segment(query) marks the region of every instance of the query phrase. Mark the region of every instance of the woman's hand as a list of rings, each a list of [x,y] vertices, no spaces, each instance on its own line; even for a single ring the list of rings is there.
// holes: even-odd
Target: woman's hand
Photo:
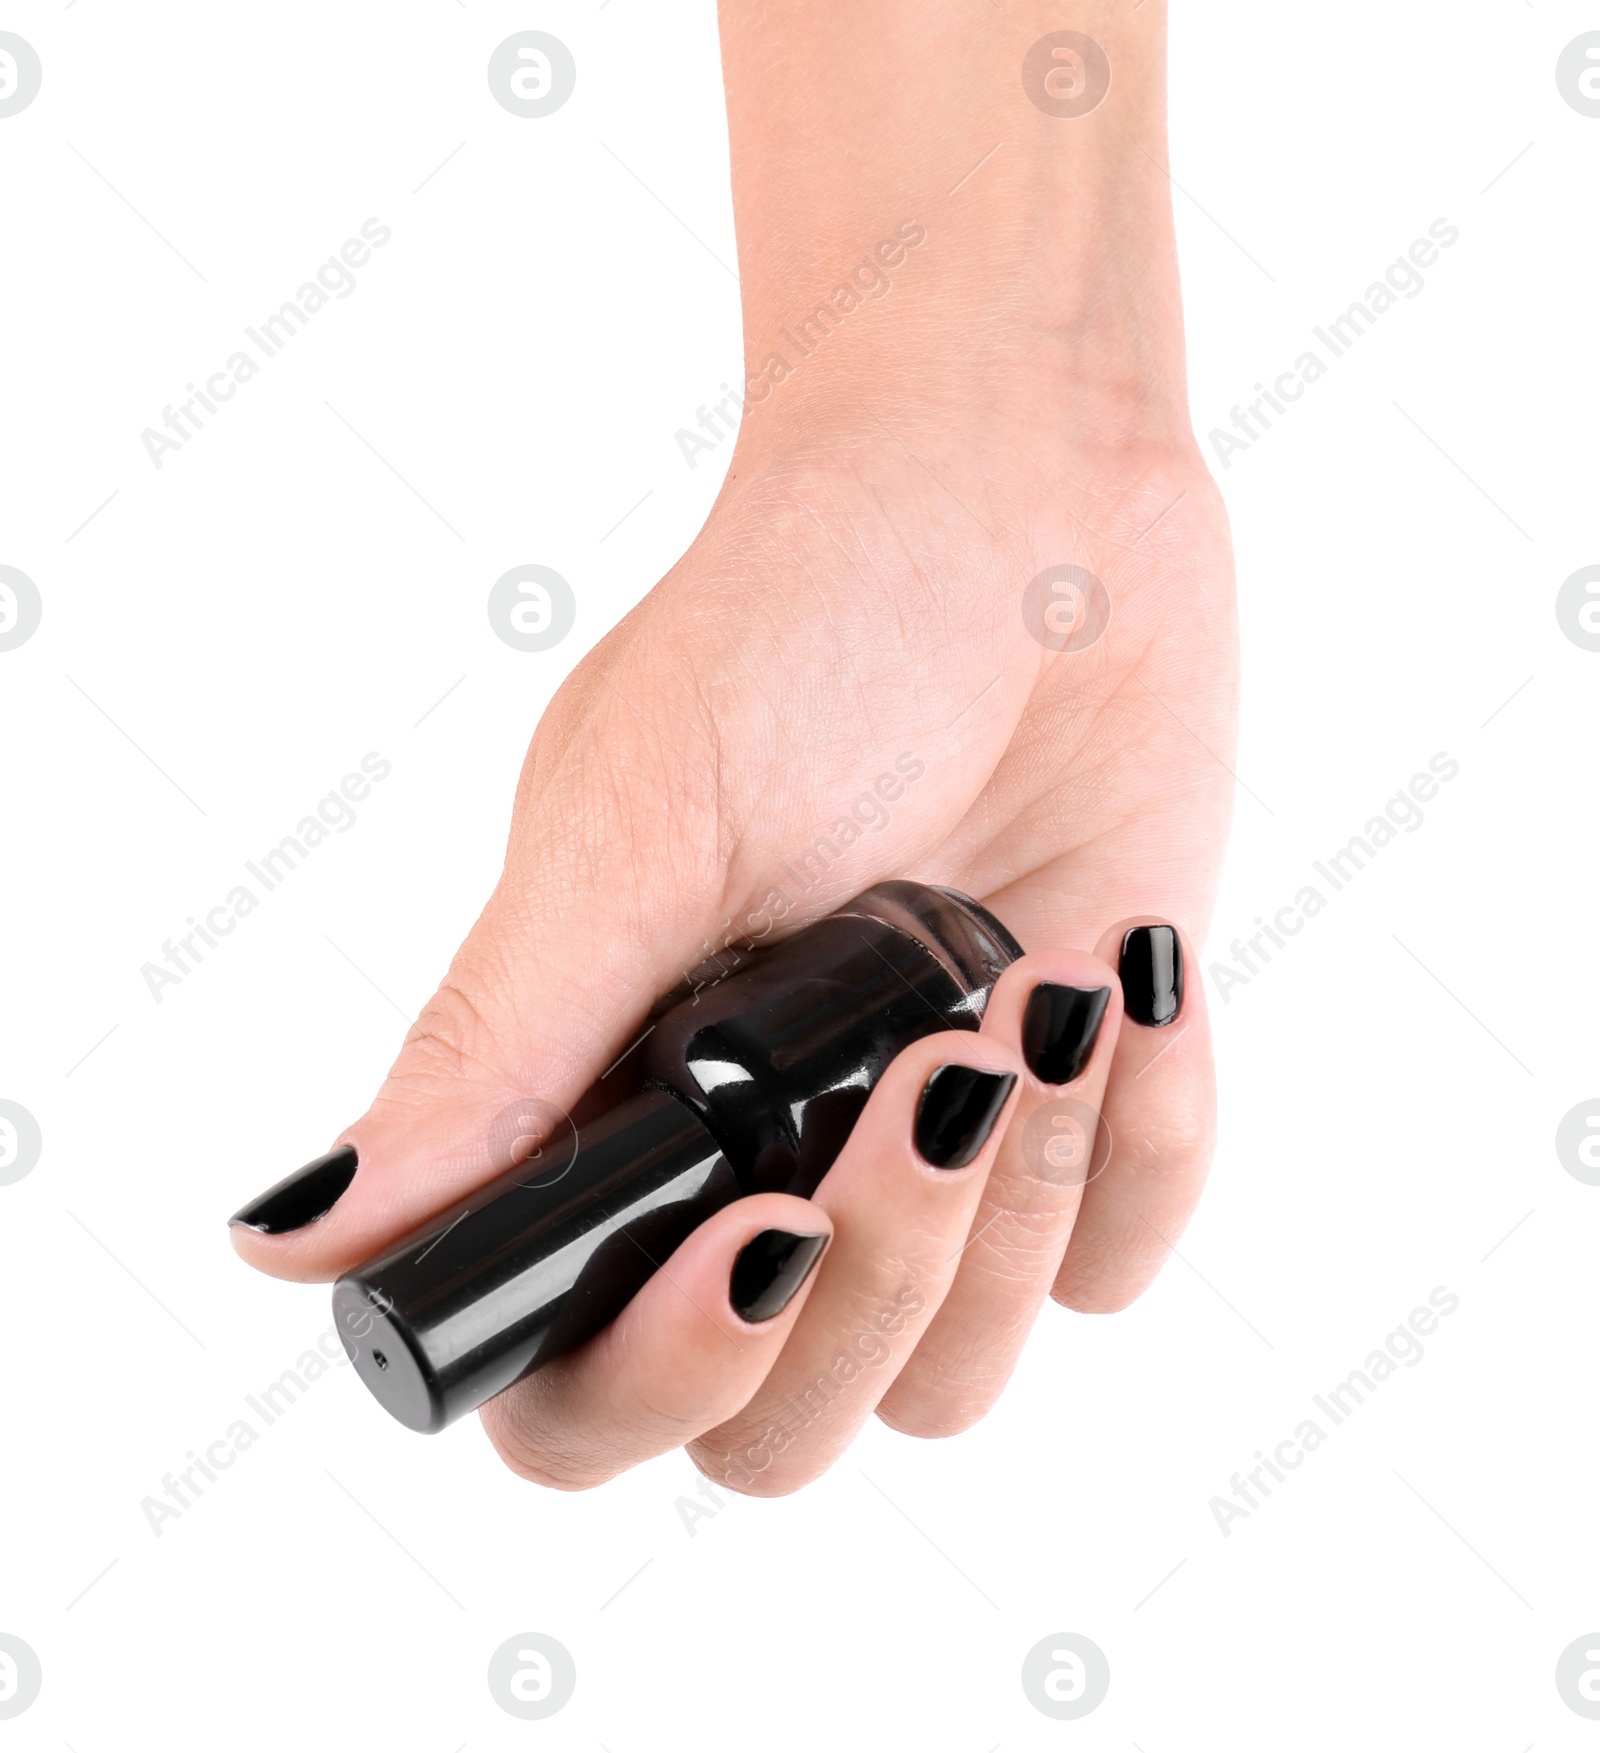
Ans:
[[[651,1003],[722,947],[811,921],[885,877],[951,885],[984,901],[1032,953],[1002,978],[981,1033],[925,1038],[897,1059],[813,1201],[766,1195],[730,1206],[696,1232],[610,1329],[484,1407],[485,1425],[509,1465],[544,1483],[581,1487],[677,1445],[736,1490],[786,1492],[824,1470],[871,1411],[917,1435],[962,1430],[994,1403],[1046,1295],[1083,1311],[1120,1309],[1152,1279],[1196,1199],[1210,1153],[1214,1096],[1202,984],[1190,953],[1208,919],[1229,814],[1236,683],[1231,570],[1224,514],[1187,429],[1161,138],[1158,4],[1101,27],[1124,101],[1067,125],[1029,105],[1015,73],[1042,18],[971,26],[947,0],[919,9],[914,45],[855,43],[855,53],[930,57],[919,104],[904,110],[829,86],[805,125],[860,148],[809,174],[780,118],[752,104],[776,41],[793,63],[891,24],[897,10],[794,4],[724,26],[751,375],[803,301],[927,199],[927,238],[893,284],[749,407],[723,495],[692,550],[572,673],[538,727],[519,783],[504,874],[367,1112],[344,1133],[360,1168],[322,1219],[277,1235],[236,1224],[235,1245],[254,1266],[288,1279],[334,1278],[499,1171],[496,1119],[532,1097],[571,1113],[638,1038]],[[946,1064],[1014,1077],[965,1166],[940,1168],[915,1146],[918,1107]],[[983,201],[934,200],[1001,132],[1012,138],[984,169]],[[1096,1033],[1093,1001],[1040,988],[1110,991]],[[1072,207],[1071,238],[1053,234],[1050,202]],[[763,1271],[773,1280],[757,1321],[746,1310]],[[945,101],[951,57],[967,71]]]

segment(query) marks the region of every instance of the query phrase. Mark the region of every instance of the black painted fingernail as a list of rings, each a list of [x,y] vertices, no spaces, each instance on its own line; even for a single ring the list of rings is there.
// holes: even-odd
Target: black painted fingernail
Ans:
[[[758,1234],[742,1248],[734,1263],[730,1281],[729,1302],[740,1317],[748,1323],[760,1323],[778,1316],[788,1305],[820,1258],[828,1239],[826,1235],[801,1235],[771,1228]]]
[[[293,1232],[325,1216],[348,1188],[357,1170],[356,1148],[346,1145],[306,1165],[275,1185],[233,1215],[229,1225],[240,1225],[271,1236]]]
[[[1125,934],[1120,952],[1119,969],[1127,1018],[1148,1027],[1164,1027],[1176,1019],[1182,1006],[1184,983],[1183,959],[1181,941],[1172,925],[1137,926]]]
[[[935,1071],[922,1091],[915,1121],[914,1143],[921,1156],[935,1168],[951,1170],[970,1166],[983,1148],[1016,1082],[1015,1074],[987,1072],[964,1064],[948,1064]]]
[[[1092,1055],[1110,997],[1109,987],[1087,989],[1047,982],[1036,986],[1029,998],[1022,1024],[1022,1050],[1030,1070],[1044,1084],[1065,1085],[1080,1076]]]

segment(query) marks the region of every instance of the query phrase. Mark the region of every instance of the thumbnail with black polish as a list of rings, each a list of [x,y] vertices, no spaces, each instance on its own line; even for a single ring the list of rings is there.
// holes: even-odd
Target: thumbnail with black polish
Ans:
[[[730,1301],[736,1313],[746,1322],[760,1323],[776,1317],[787,1307],[820,1257],[827,1239],[826,1235],[804,1235],[771,1229],[759,1233],[741,1250],[734,1263],[730,1285]]]
[[[982,1150],[1016,1082],[1015,1074],[987,1072],[967,1065],[949,1064],[936,1070],[922,1092],[915,1121],[914,1142],[920,1155],[935,1168],[950,1170],[968,1167]]]
[[[1166,1026],[1175,1020],[1182,1006],[1184,974],[1181,942],[1173,926],[1162,924],[1132,928],[1123,939],[1119,964],[1126,1017],[1149,1028]]]
[[[1023,1019],[1021,1044],[1029,1070],[1043,1083],[1063,1086],[1081,1076],[1093,1053],[1110,997],[1109,987],[1087,989],[1047,982],[1038,985],[1030,996]]]
[[[356,1149],[347,1145],[311,1162],[279,1182],[234,1214],[230,1222],[271,1236],[293,1232],[325,1216],[350,1185],[358,1166]]]

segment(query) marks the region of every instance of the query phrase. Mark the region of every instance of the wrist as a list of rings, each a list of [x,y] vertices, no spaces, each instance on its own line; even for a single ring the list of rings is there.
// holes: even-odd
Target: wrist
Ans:
[[[748,454],[791,442],[796,431],[845,426],[888,408],[941,425],[1071,419],[1080,438],[1091,443],[1180,447],[1190,443],[1164,124],[1164,21],[1159,0],[1135,10],[1091,3],[1074,7],[1064,21],[1104,50],[1100,102],[1074,118],[1048,113],[1048,89],[1030,52],[1064,23],[1060,5],[1028,0],[997,17],[949,0],[861,8],[844,0],[773,0],[756,25],[747,11],[725,13],[724,38],[745,328],[746,386],[742,447]],[[804,102],[772,103],[774,89],[803,94]]]

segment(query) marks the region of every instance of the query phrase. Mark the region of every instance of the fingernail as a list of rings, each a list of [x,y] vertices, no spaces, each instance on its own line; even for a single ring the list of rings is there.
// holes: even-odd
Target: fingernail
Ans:
[[[1184,980],[1182,948],[1178,935],[1172,925],[1137,926],[1124,934],[1119,963],[1125,1014],[1130,1020],[1148,1027],[1165,1027],[1177,1018],[1182,1004]]]
[[[1109,987],[1087,989],[1047,982],[1037,985],[1029,998],[1022,1023],[1022,1049],[1030,1071],[1044,1084],[1065,1085],[1079,1077],[1092,1056],[1110,996]]]
[[[826,1235],[804,1235],[773,1229],[760,1232],[740,1250],[732,1269],[729,1297],[735,1312],[748,1323],[760,1323],[776,1317],[787,1307],[821,1256],[828,1239]]]
[[[1015,1074],[987,1072],[964,1064],[947,1064],[934,1072],[921,1094],[914,1129],[914,1143],[920,1155],[935,1168],[950,1170],[970,1166],[983,1148],[1016,1082]]]
[[[229,1226],[240,1225],[271,1236],[292,1232],[324,1217],[348,1188],[357,1170],[356,1148],[347,1145],[313,1161],[287,1177],[232,1215]]]

